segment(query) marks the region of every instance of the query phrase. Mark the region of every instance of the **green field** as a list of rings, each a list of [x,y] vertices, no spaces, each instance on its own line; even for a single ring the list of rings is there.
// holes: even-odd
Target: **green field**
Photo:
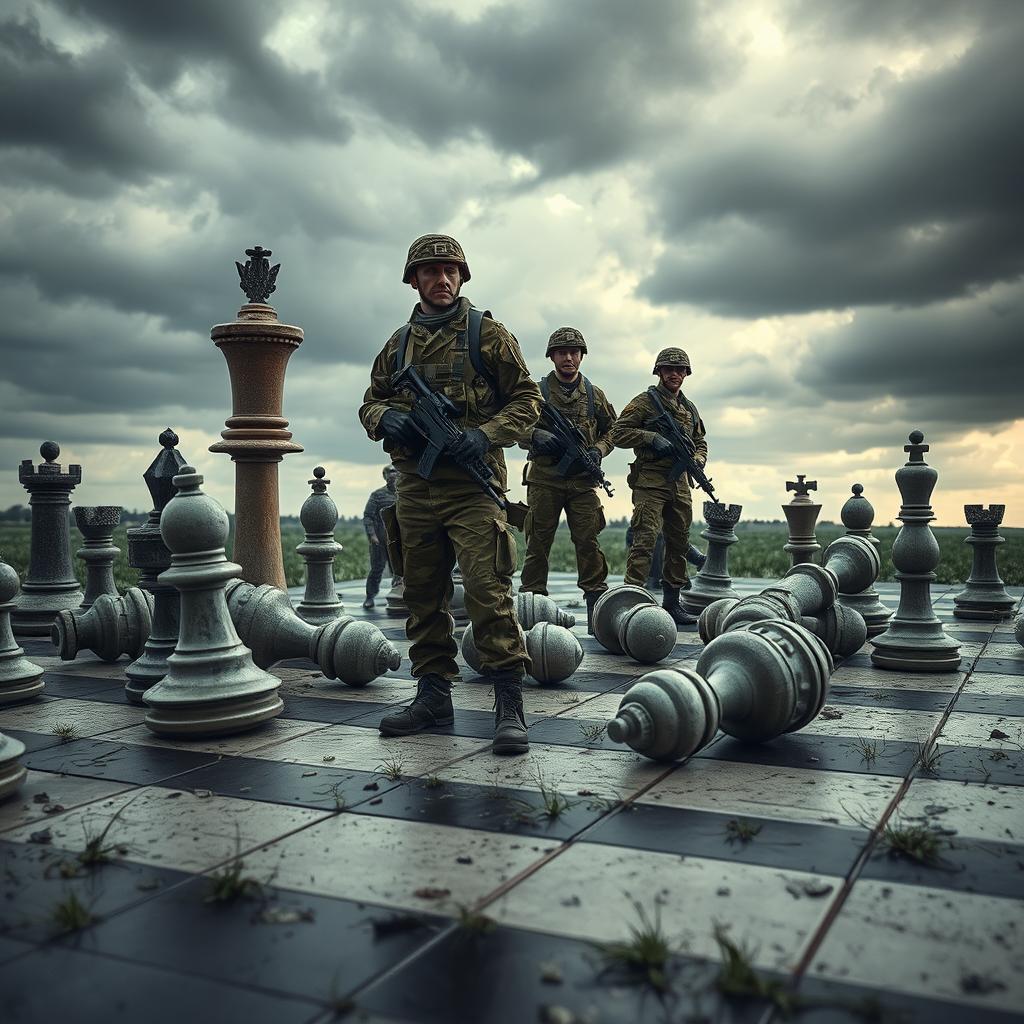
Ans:
[[[730,549],[730,571],[734,576],[777,578],[789,567],[789,558],[783,549],[787,536],[785,524],[742,524],[736,529],[740,541]],[[953,583],[965,580],[970,573],[971,547],[963,542],[969,528],[934,528],[941,552],[941,560],[936,571],[938,582]],[[368,570],[368,545],[361,525],[355,521],[340,523],[335,536],[344,549],[335,561],[335,578],[339,580],[363,578]],[[1009,585],[1024,585],[1024,529],[1005,529],[1001,531],[1007,542],[999,547],[998,562],[1002,579]],[[0,523],[0,557],[12,565],[24,579],[29,559],[29,527],[24,524]],[[286,578],[290,586],[303,583],[303,562],[294,549],[304,538],[301,529],[292,523],[283,523],[282,542]],[[624,573],[626,554],[624,525],[612,525],[602,533],[602,543],[612,574]],[[551,554],[551,568],[556,571],[575,571],[574,551],[564,523],[558,532]],[[121,526],[113,536],[122,553],[115,565],[115,578],[121,590],[136,583],[138,575],[126,564],[126,529]],[[874,531],[881,544],[882,567],[880,580],[895,579],[889,555],[898,527],[880,527]],[[823,546],[843,533],[843,528],[823,523],[817,530],[818,541]],[[71,528],[72,552],[81,545],[81,537],[76,528]],[[707,544],[699,538],[699,525],[691,534],[702,550]],[[76,573],[84,581],[84,564],[76,558]],[[519,562],[521,567],[525,545],[519,537]]]

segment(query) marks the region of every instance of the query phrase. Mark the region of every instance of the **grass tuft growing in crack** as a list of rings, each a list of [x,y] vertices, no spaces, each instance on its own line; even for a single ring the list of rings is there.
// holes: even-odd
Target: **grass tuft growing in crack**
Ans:
[[[611,973],[617,981],[629,984],[647,985],[660,994],[666,993],[670,988],[668,969],[672,957],[683,950],[682,944],[671,940],[662,927],[660,906],[656,905],[651,917],[638,900],[632,903],[638,919],[629,925],[629,937],[625,940],[594,944],[603,965],[600,974]]]
[[[402,777],[404,764],[400,757],[385,758],[384,761],[374,769],[375,773],[380,774],[389,781],[399,781]]]
[[[95,919],[89,907],[81,901],[76,893],[72,890],[66,894],[64,898],[55,904],[51,913],[51,919],[60,933],[68,933],[78,931],[90,925]]]
[[[77,727],[74,723],[58,721],[54,726],[53,733],[60,741],[63,744],[70,742],[78,737]]]
[[[743,819],[730,819],[725,825],[726,843],[731,844],[737,843],[745,845],[752,841],[761,831],[762,826]]]

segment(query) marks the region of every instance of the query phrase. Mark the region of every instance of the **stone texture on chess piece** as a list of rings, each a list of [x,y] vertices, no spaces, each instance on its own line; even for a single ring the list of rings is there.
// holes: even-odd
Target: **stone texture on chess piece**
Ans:
[[[114,506],[75,506],[72,511],[78,528],[84,539],[84,544],[76,553],[86,564],[86,582],[84,598],[78,610],[87,611],[102,593],[116,597],[119,593],[114,578],[113,567],[120,550],[113,542],[113,532],[119,523],[123,508]]]
[[[470,618],[465,603],[465,589],[461,569],[456,565],[452,573],[452,595],[449,601],[449,612],[456,624],[461,625],[469,622]]]
[[[1024,615],[1019,615],[1015,618],[1013,631],[1015,639],[1020,645],[1024,646]]]
[[[325,479],[325,468],[317,466],[313,471],[313,479],[308,480],[313,492],[306,498],[300,511],[300,521],[305,532],[305,539],[295,548],[306,564],[306,581],[303,599],[295,610],[301,619],[314,625],[320,625],[344,615],[344,606],[338,597],[334,579],[334,560],[343,548],[335,539],[334,532],[339,518],[337,506],[326,490],[330,480]]]
[[[575,616],[571,613],[562,609],[550,597],[530,592],[521,592],[516,595],[516,612],[518,621],[524,630],[531,630],[538,622],[547,622],[567,628],[573,627],[576,622]]]
[[[265,302],[274,288],[279,265],[269,266],[270,251],[257,246],[245,251],[249,259],[244,266],[236,262],[241,285],[250,301],[241,307],[234,322],[215,325],[210,336],[227,360],[232,396],[232,415],[227,419],[221,440],[210,447],[210,451],[229,454],[236,466],[234,559],[242,566],[241,577],[254,584],[268,583],[286,589],[281,546],[278,466],[285,454],[302,452],[302,446],[292,441],[287,419],[282,416],[284,381],[288,360],[304,339],[302,328],[280,323],[274,308]]]
[[[583,658],[583,651],[580,642],[568,628],[541,620],[524,633],[524,642],[531,660],[530,676],[539,683],[550,684],[562,682],[576,672]],[[473,636],[473,629],[471,625],[466,627],[462,637],[461,651],[468,666],[478,673],[483,673],[483,667]]]
[[[241,640],[251,649],[253,659],[257,666],[266,668],[286,658],[307,658],[316,663],[326,678],[339,680],[351,686],[363,686],[390,670],[397,669],[401,663],[400,651],[372,623],[347,616],[338,617],[316,626],[300,618],[290,604],[286,593],[268,584],[256,586],[237,579],[229,582],[225,590],[228,608]]]
[[[998,532],[1006,506],[993,504],[986,508],[980,505],[964,505],[966,521],[973,531],[964,541],[973,547],[972,569],[964,588],[954,599],[954,616],[961,619],[1002,620],[1010,617],[1016,602],[1007,592],[998,571],[996,557],[997,547],[1005,542]]]
[[[13,795],[23,783],[28,771],[18,763],[18,759],[25,751],[25,745],[14,738],[5,736],[0,732],[0,801]]]
[[[869,637],[877,635],[887,628],[892,611],[882,603],[872,583],[867,589],[855,594],[846,593],[841,589],[837,599],[840,605],[857,611],[864,619]],[[846,529],[846,535],[861,537],[879,551],[880,543],[871,533],[875,509],[863,495],[863,486],[856,482],[852,487],[852,495],[844,504],[841,510],[841,519]]]
[[[643,588],[630,585],[622,585],[605,591],[595,605],[593,614],[594,634],[601,646],[613,653],[626,655],[641,663],[652,664],[662,660],[672,652],[677,640],[677,626],[671,615]]]
[[[626,743],[642,755],[658,761],[685,760],[708,745],[720,729],[732,737],[759,743],[802,728],[815,718],[825,703],[833,662],[823,643],[801,626],[783,620],[756,622],[718,637],[703,652],[694,669],[661,669],[645,675],[624,694],[616,717],[608,723],[607,734],[612,741]]]
[[[178,436],[169,426],[158,437],[162,449],[143,475],[153,506],[145,523],[127,531],[129,565],[139,571],[139,588],[152,595],[151,627],[140,656],[126,668],[125,695],[130,702],[141,705],[144,692],[166,675],[168,658],[174,651],[178,636],[180,597],[174,585],[159,582],[159,575],[171,566],[171,555],[160,534],[161,512],[175,494],[173,479],[186,463],[177,448]]]
[[[26,659],[24,650],[15,642],[10,619],[19,589],[19,579],[16,571],[7,563],[0,561],[0,706],[35,698],[44,691],[42,677],[44,669]]]
[[[149,636],[152,624],[153,596],[137,587],[127,589],[124,595],[101,594],[87,611],[63,611],[58,614],[51,631],[51,639],[63,661],[74,660],[81,651],[90,650],[104,661],[115,662],[125,653],[132,659],[139,657]]]
[[[902,500],[899,517],[903,525],[893,545],[892,560],[900,586],[899,605],[886,631],[872,638],[872,663],[882,668],[904,671],[955,671],[960,665],[959,643],[949,636],[933,610],[930,589],[942,553],[928,523],[935,519],[930,501],[937,479],[937,471],[926,463],[923,456],[929,449],[922,432],[916,429],[909,436],[909,442],[903,449],[909,454],[908,461],[895,473]]]
[[[822,505],[813,503],[808,491],[817,489],[817,481],[806,481],[804,474],[798,474],[796,481],[787,481],[785,489],[795,491],[793,499],[782,507],[789,527],[789,538],[783,549],[790,554],[792,566],[809,562],[821,548],[815,538],[815,525]]]
[[[204,477],[186,465],[173,481],[178,491],[161,514],[161,535],[172,555],[172,567],[161,574],[160,581],[177,587],[181,597],[179,640],[173,654],[168,659],[167,675],[143,694],[147,710],[144,723],[156,734],[189,737],[230,734],[248,730],[278,715],[284,706],[278,693],[279,679],[255,665],[249,650],[241,643],[227,609],[224,585],[239,574],[239,566],[226,560],[224,549],[229,523],[225,509],[200,489]]]
[[[37,467],[29,460],[24,460],[19,467],[19,481],[29,493],[32,514],[29,569],[14,610],[10,613],[14,634],[24,636],[49,636],[53,621],[59,611],[80,607],[84,594],[74,574],[71,552],[68,510],[71,492],[82,481],[81,465],[70,465],[66,474],[56,460],[61,452],[58,444],[48,440],[39,447],[44,462]]]
[[[742,506],[733,504],[729,505],[706,500],[703,504],[703,514],[706,527],[700,534],[708,543],[706,559],[702,567],[693,580],[690,588],[682,592],[681,599],[684,608],[692,614],[698,614],[711,603],[721,599],[739,597],[733,588],[728,569],[728,548],[738,540],[734,529],[740,518]]]

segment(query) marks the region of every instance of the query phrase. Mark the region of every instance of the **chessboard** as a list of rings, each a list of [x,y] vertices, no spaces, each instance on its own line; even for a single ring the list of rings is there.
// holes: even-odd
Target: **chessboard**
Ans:
[[[933,587],[935,610],[962,645],[961,672],[911,675],[873,668],[869,645],[836,668],[826,708],[810,726],[769,743],[748,746],[723,735],[686,764],[659,764],[609,741],[603,730],[626,689],[650,668],[605,651],[589,636],[573,577],[554,573],[551,597],[575,614],[585,660],[568,682],[526,690],[530,754],[502,759],[491,754],[492,693],[468,668],[455,692],[456,724],[406,738],[381,738],[380,717],[413,695],[403,624],[379,608],[363,613],[361,580],[340,586],[348,613],[369,616],[403,652],[403,666],[359,690],[325,679],[309,661],[279,664],[284,714],[255,731],[226,739],[172,742],[154,737],[143,724],[144,709],[125,702],[123,668],[86,654],[62,664],[46,640],[23,641],[27,654],[46,669],[43,697],[0,711],[0,730],[25,743],[26,784],[0,807],[0,997],[3,1021],[288,1022],[619,1022],[918,1021],[931,1023],[1019,1021],[1024,999],[1024,653],[1007,623],[963,622],[952,617],[954,586]],[[665,668],[694,662],[702,647],[694,629],[683,629]],[[877,584],[883,601],[895,608],[896,584]],[[740,595],[759,590],[766,581],[734,580]]]

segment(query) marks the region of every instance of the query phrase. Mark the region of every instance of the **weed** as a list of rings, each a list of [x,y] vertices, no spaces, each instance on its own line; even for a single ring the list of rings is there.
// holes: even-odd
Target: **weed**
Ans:
[[[426,788],[434,789],[442,787],[444,785],[444,781],[436,774],[425,776],[424,784]]]
[[[854,741],[853,747],[860,755],[862,762],[870,766],[874,764],[877,759],[880,752],[879,742],[862,737],[857,737]]]
[[[99,833],[90,835],[83,821],[83,830],[86,841],[84,848],[76,855],[79,864],[89,868],[109,862],[114,852],[127,853],[127,848],[122,844],[108,844],[106,840],[109,832],[122,813],[135,801],[136,797],[121,806]]]
[[[531,801],[516,797],[508,799],[508,803],[512,807],[515,819],[528,823],[537,823],[543,821],[554,821],[576,804],[569,799],[547,781],[542,773],[538,772],[534,779],[539,791],[541,803],[539,807]]]
[[[668,975],[669,962],[673,955],[681,952],[681,944],[673,943],[662,929],[660,907],[656,906],[653,917],[649,916],[639,901],[634,901],[633,905],[639,920],[629,925],[629,938],[624,941],[598,943],[594,945],[603,963],[602,972],[614,972],[627,983],[648,985],[659,993],[666,993],[670,987]]]
[[[403,771],[403,762],[401,757],[385,758],[384,761],[374,769],[375,773],[380,774],[389,781],[397,781],[401,779]]]
[[[727,998],[742,1000],[766,1000],[785,1017],[791,1016],[797,1005],[797,998],[780,981],[764,977],[753,965],[754,951],[745,945],[738,944],[729,937],[726,926],[716,922],[714,929],[714,938],[719,950],[721,966],[714,983],[719,992]]]
[[[938,774],[938,764],[940,760],[949,751],[937,752],[934,739],[926,741],[918,741],[918,752],[915,758],[914,765],[920,767],[922,771],[933,776]]]
[[[486,915],[467,906],[458,905],[457,928],[470,935],[481,936],[493,932],[497,926],[495,921]]]
[[[340,812],[346,809],[346,798],[343,789],[344,781],[337,781],[321,789],[314,791],[314,795],[318,795],[332,798],[335,812]]]
[[[236,824],[236,850],[234,858],[219,870],[212,872],[208,877],[207,891],[204,897],[204,903],[230,904],[241,898],[256,898],[263,895],[264,888],[272,879],[275,871],[264,881],[244,873],[245,865],[240,855],[241,846],[240,833]]]
[[[70,742],[78,737],[77,727],[74,723],[57,721],[53,729],[53,734],[59,738],[61,745]]]
[[[745,845],[750,842],[760,833],[762,826],[742,819],[730,819],[725,825],[726,843],[731,844],[738,843]]]
[[[54,923],[62,934],[80,930],[91,924],[95,919],[89,907],[81,901],[76,893],[72,890],[65,895],[64,899],[55,904],[51,916]]]
[[[600,741],[606,732],[607,723],[590,723],[580,722],[579,727],[586,741],[590,743],[595,743]]]
[[[940,852],[942,846],[940,838],[932,829],[924,825],[915,825],[905,826],[886,824],[878,840],[880,848],[887,851],[890,857],[903,858],[927,867],[942,867]]]

